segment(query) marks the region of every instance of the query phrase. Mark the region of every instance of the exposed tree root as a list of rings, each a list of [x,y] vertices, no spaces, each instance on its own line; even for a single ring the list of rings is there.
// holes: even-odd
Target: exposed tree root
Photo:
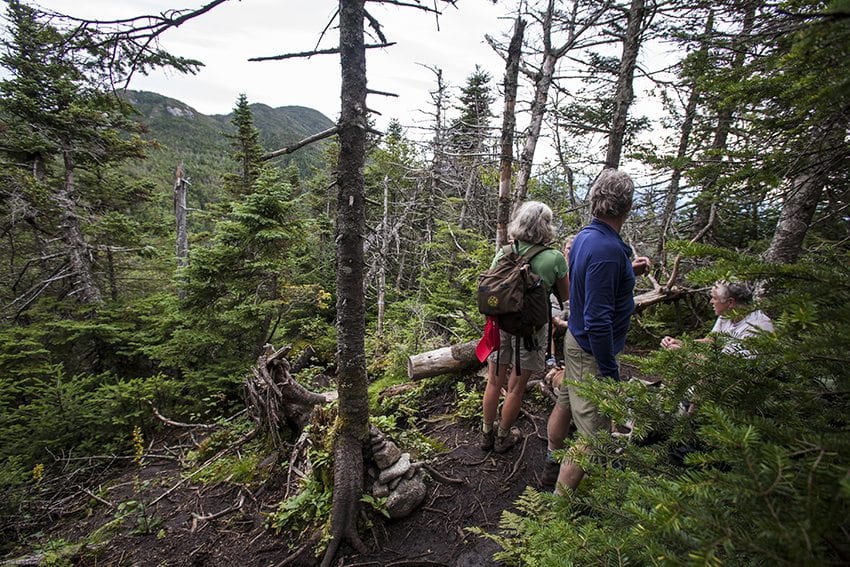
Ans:
[[[360,499],[363,488],[363,469],[362,442],[353,436],[342,433],[336,442],[334,454],[334,489],[331,525],[331,539],[320,566],[326,567],[330,566],[342,542],[347,542],[360,553],[364,554],[368,551],[357,533],[356,522]]]

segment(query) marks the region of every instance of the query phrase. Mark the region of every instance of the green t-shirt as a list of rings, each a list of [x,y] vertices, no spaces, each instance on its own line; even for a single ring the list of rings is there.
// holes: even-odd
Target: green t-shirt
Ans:
[[[554,285],[557,280],[563,277],[568,273],[568,269],[565,257],[560,251],[549,248],[538,253],[531,261],[532,270],[544,281],[547,291],[551,292]],[[518,250],[522,255],[531,248],[533,244],[521,241],[518,242]],[[497,252],[490,266],[492,269],[503,255],[501,247]]]

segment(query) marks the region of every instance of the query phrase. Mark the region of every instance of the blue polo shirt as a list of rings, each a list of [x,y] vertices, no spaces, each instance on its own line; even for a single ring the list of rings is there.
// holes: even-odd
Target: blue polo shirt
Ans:
[[[616,355],[624,349],[626,336],[634,306],[633,292],[635,283],[635,276],[630,259],[631,251],[614,229],[598,219],[594,219],[591,223],[580,231],[573,242],[569,257],[570,301],[569,330],[583,349],[594,356],[601,375],[619,380],[619,370]]]

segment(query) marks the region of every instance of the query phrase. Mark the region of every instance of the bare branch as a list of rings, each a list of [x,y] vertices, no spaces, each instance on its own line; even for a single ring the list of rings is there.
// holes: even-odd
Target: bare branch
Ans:
[[[334,135],[338,133],[339,129],[338,125],[313,135],[300,141],[295,144],[267,153],[260,157],[260,161],[266,161],[283,155],[292,153],[297,150],[309,144]]]
[[[315,55],[340,54],[339,47],[327,49],[307,51],[307,52],[290,53],[272,56],[264,56],[249,58],[248,61],[262,62],[261,61],[281,60],[297,58],[309,58]],[[391,47],[397,43],[394,42],[388,42],[390,43],[368,44],[364,46],[367,49]]]

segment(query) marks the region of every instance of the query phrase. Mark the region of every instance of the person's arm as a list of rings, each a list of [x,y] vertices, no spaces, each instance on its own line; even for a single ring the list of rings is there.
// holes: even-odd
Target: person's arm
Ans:
[[[613,316],[615,296],[615,284],[619,275],[619,265],[614,262],[600,262],[588,266],[585,277],[585,299],[584,314],[585,328],[591,348],[591,352],[597,363],[600,375],[619,380],[619,367],[616,360],[613,344]]]
[[[651,265],[651,261],[648,257],[644,256],[637,256],[632,262],[632,266],[635,276],[641,276],[647,272]]]
[[[569,277],[567,273],[562,277],[557,279],[555,282],[556,295],[564,303],[568,302],[569,298]]]
[[[661,341],[660,346],[666,349],[677,349],[681,348],[684,344],[682,340],[669,336],[665,336]],[[703,338],[695,339],[694,342],[707,343],[711,343],[714,339],[710,336],[708,336]]]

